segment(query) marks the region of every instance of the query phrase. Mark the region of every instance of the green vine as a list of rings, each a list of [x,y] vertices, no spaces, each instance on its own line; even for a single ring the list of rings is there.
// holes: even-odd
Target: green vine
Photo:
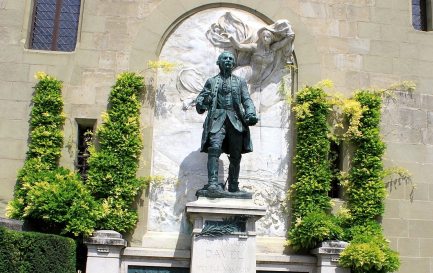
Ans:
[[[384,210],[384,200],[386,196],[386,192],[383,180],[384,169],[383,168],[382,157],[386,148],[380,136],[380,123],[382,99],[381,96],[373,92],[365,91],[360,91],[355,94],[355,99],[363,106],[364,110],[360,121],[361,125],[359,129],[361,134],[351,139],[355,149],[352,161],[352,167],[349,171],[348,179],[348,183],[346,191],[348,198],[348,207],[353,218],[354,223],[361,223],[367,220],[372,220],[383,214]]]
[[[87,189],[82,183],[78,175],[72,171],[57,166],[63,143],[63,127],[65,118],[63,112],[63,101],[61,93],[62,83],[58,80],[42,72],[37,72],[36,77],[39,81],[35,87],[35,93],[32,100],[33,104],[30,121],[30,137],[29,148],[23,168],[19,171],[13,200],[8,204],[7,213],[8,217],[30,221],[37,222],[39,226],[43,226],[45,231],[64,234],[69,233],[77,236],[81,234],[88,235],[92,233],[96,221],[101,211]]]
[[[382,101],[381,93],[367,90],[355,92],[355,99],[362,105],[363,111],[359,128],[360,134],[350,139],[355,149],[352,161],[352,167],[349,171],[346,184],[347,201],[350,217],[345,224],[349,228],[346,237],[352,243],[341,253],[340,264],[346,267],[350,267],[354,273],[375,273],[396,271],[399,267],[398,253],[392,250],[383,234],[382,229],[377,222],[378,217],[382,216],[384,212],[384,202],[386,195],[385,184],[383,180],[385,173],[382,161],[382,157],[386,148],[380,136],[380,124]]]
[[[107,113],[103,115],[103,125],[97,131],[98,146],[90,147],[89,168],[87,185],[96,199],[103,205],[103,217],[98,224],[98,228],[105,229],[113,229],[120,232],[131,230],[135,225],[138,219],[137,212],[131,207],[139,191],[147,185],[150,180],[143,178],[136,178],[138,168],[139,158],[143,145],[140,132],[140,98],[144,90],[143,77],[127,72],[119,75],[116,82],[111,91],[109,102],[110,107]]]
[[[328,211],[331,207],[330,198],[326,195],[330,189],[331,172],[328,157],[330,150],[330,145],[328,137],[329,133],[327,122],[327,117],[331,108],[326,100],[326,94],[320,86],[307,87],[300,91],[296,99],[296,105],[294,108],[297,120],[296,125],[297,132],[296,153],[294,160],[296,171],[296,182],[291,186],[292,196],[293,219],[301,218],[314,211]]]
[[[377,220],[383,215],[386,192],[384,180],[385,175],[396,173],[401,177],[407,178],[410,174],[400,168],[397,170],[384,170],[382,160],[385,147],[380,135],[380,124],[382,97],[392,95],[393,91],[403,88],[413,91],[415,85],[409,81],[381,90],[363,90],[355,92],[354,98],[345,98],[340,95],[326,95],[324,88],[333,86],[331,81],[323,81],[312,87],[306,87],[298,93],[293,109],[296,115],[297,144],[294,162],[296,170],[296,179],[289,191],[289,197],[292,204],[292,224],[290,228],[288,244],[295,250],[310,249],[316,246],[321,241],[333,239],[346,240],[352,242],[341,254],[340,265],[351,268],[353,273],[383,273],[395,271],[399,266],[398,254],[391,249]],[[331,171],[330,156],[330,142],[348,140],[354,151],[350,170],[346,173],[336,173]],[[328,191],[332,177],[336,176],[344,187],[347,197],[346,206],[335,216],[330,214]]]

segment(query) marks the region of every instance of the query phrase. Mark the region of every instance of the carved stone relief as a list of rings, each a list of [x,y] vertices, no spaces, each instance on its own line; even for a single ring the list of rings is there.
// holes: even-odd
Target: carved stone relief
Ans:
[[[287,20],[280,20],[269,26],[257,17],[247,12],[231,8],[215,8],[199,12],[184,20],[170,36],[161,51],[160,60],[168,61],[177,65],[172,73],[158,73],[158,89],[155,113],[153,145],[153,174],[163,176],[165,181],[151,186],[148,227],[152,231],[174,231],[188,232],[184,213],[185,204],[196,199],[195,192],[207,183],[206,159],[207,155],[199,152],[202,127],[205,116],[198,115],[194,108],[194,100],[202,88],[206,79],[217,74],[219,70],[215,62],[222,51],[229,50],[236,54],[238,65],[234,73],[245,77],[248,81],[249,89],[261,120],[256,126],[251,128],[254,151],[243,156],[240,177],[241,188],[254,193],[252,198],[256,204],[268,207],[267,215],[257,222],[257,233],[278,236],[285,236],[287,216],[282,208],[286,193],[289,170],[289,129],[289,112],[279,88],[281,80],[286,80],[286,87],[291,85],[289,71],[286,66],[292,64],[292,57],[294,33]],[[221,175],[227,174],[228,161],[223,154],[220,158],[220,182],[227,179]]]

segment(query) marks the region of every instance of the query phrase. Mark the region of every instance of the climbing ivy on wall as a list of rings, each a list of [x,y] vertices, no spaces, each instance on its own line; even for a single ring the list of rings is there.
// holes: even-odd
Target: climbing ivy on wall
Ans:
[[[35,92],[32,100],[33,106],[31,111],[29,148],[23,168],[19,171],[13,199],[8,205],[7,215],[12,218],[23,219],[34,222],[48,232],[61,233],[69,233],[77,236],[81,234],[89,235],[93,230],[100,211],[99,207],[81,181],[80,177],[74,172],[58,166],[58,162],[63,144],[63,127],[65,118],[63,113],[62,84],[59,80],[42,72],[38,72],[35,77],[39,80],[35,87]]]
[[[345,184],[348,201],[349,216],[344,224],[349,228],[345,239],[352,242],[342,253],[340,264],[347,267],[351,267],[354,273],[366,273],[395,272],[399,267],[399,261],[398,254],[389,247],[389,243],[383,235],[382,229],[376,221],[384,212],[384,203],[386,192],[383,180],[385,174],[382,159],[386,147],[380,136],[380,124],[382,101],[381,93],[364,90],[355,93],[354,99],[359,102],[363,109],[359,128],[360,134],[351,138],[351,142],[354,147],[354,154],[352,160],[352,165]]]
[[[380,122],[382,98],[389,90],[364,90],[355,92],[354,97],[346,99],[338,95],[331,96],[323,90],[327,87],[331,87],[331,81],[324,81],[314,86],[306,87],[298,93],[294,107],[297,135],[295,163],[296,178],[288,193],[292,206],[293,217],[288,242],[294,250],[311,249],[323,240],[336,239],[352,242],[341,254],[340,265],[351,268],[354,273],[394,272],[399,266],[398,254],[391,249],[377,220],[384,212],[384,200],[386,196],[382,158],[385,148],[380,136]],[[332,177],[329,160],[330,142],[345,139],[355,148],[349,173],[338,175],[347,195],[347,206],[335,216],[330,213],[330,201],[328,194]]]
[[[103,116],[103,123],[96,133],[98,143],[90,148],[88,179],[86,183],[93,195],[101,204],[103,208],[103,216],[98,223],[98,229],[111,229],[121,232],[131,230],[135,225],[138,219],[137,213],[131,207],[140,189],[147,185],[148,180],[136,177],[141,150],[143,146],[140,131],[139,113],[140,107],[140,98],[144,90],[143,77],[136,74],[127,72],[119,75],[116,82],[111,91],[109,98],[109,110]]]
[[[312,248],[319,242],[337,237],[341,234],[342,230],[331,216],[327,214],[331,207],[331,200],[328,196],[332,174],[328,157],[330,152],[329,129],[327,122],[331,107],[323,88],[328,83],[321,83],[315,86],[310,86],[306,87],[299,92],[296,98],[296,103],[294,107],[296,118],[297,139],[296,142],[296,154],[294,160],[296,171],[296,176],[295,181],[290,190],[290,198],[292,202],[292,220],[294,223],[289,232],[289,243],[295,250]]]

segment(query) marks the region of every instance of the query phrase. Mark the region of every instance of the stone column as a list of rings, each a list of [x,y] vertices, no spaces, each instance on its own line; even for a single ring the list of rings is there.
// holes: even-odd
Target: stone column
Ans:
[[[350,269],[346,268],[339,267],[338,263],[340,254],[348,245],[348,242],[338,241],[323,241],[319,246],[319,247],[312,250],[312,254],[317,255],[317,273],[350,273]]]
[[[255,222],[260,218],[265,215],[266,210],[262,207],[256,206],[251,199],[239,199],[219,198],[211,199],[204,197],[200,197],[197,201],[193,202],[187,203],[186,208],[187,215],[192,222],[194,226],[192,237],[191,273],[225,273],[229,272],[244,273],[256,273],[256,237]],[[234,231],[228,232],[228,222],[230,222],[231,228],[236,227]]]
[[[127,241],[123,239],[121,234],[115,231],[109,230],[98,230],[93,233],[92,237],[85,240],[85,244],[87,245],[88,251],[86,269],[86,273],[120,273],[120,269],[121,259],[120,261],[121,252],[126,246]]]

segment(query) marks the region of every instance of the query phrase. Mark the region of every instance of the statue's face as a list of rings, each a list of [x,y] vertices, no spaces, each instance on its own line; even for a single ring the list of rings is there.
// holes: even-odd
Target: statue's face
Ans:
[[[261,38],[264,44],[271,44],[272,42],[273,35],[272,34],[270,31],[264,30],[261,34]]]
[[[225,52],[224,52],[219,56],[218,61],[218,63],[217,63],[222,71],[232,71],[235,66],[235,58],[233,54]]]

